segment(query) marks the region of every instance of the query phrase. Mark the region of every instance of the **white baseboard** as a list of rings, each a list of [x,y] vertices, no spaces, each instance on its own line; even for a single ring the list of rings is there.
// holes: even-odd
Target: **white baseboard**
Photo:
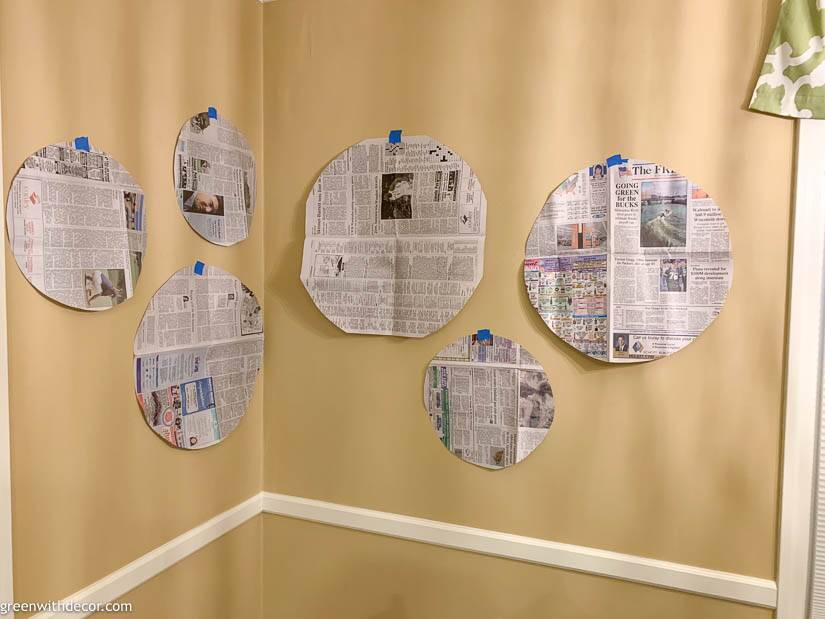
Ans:
[[[100,580],[62,600],[66,603],[105,603],[112,602],[219,537],[261,513],[284,516],[450,548],[613,578],[770,608],[776,608],[777,589],[774,581],[641,557],[413,517],[268,492],[262,492],[155,549]],[[34,619],[77,619],[85,614],[40,613]]]
[[[144,555],[98,581],[62,600],[65,603],[96,603],[103,604],[114,601],[130,591],[221,536],[262,512],[260,493],[175,538]],[[88,616],[88,614],[40,613],[33,619],[75,619]]]
[[[608,551],[458,525],[291,496],[264,492],[262,498],[264,512],[451,548],[608,577],[770,608],[776,607],[777,588],[774,581]]]

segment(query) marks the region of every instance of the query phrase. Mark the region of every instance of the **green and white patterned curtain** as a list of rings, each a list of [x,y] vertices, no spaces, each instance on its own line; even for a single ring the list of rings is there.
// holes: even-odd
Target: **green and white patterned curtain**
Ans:
[[[783,0],[777,24],[772,38],[761,74],[757,82],[750,105],[750,109],[794,118],[825,118],[825,16],[825,0]]]

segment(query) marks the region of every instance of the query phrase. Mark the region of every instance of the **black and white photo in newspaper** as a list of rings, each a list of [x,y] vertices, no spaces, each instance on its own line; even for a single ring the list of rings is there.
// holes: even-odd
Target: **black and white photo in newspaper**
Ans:
[[[313,186],[306,203],[306,233],[300,277],[317,308],[344,332],[422,337],[436,331],[454,317],[472,295],[482,276],[486,219],[486,200],[479,181],[468,164],[456,152],[426,136],[411,136],[391,144],[386,138],[365,140],[347,149],[328,164]]]

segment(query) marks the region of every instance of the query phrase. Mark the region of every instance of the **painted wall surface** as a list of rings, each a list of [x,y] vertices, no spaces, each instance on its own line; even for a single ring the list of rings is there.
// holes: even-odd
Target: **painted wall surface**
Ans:
[[[278,318],[267,323],[264,461],[264,490],[290,494],[645,556],[767,578],[774,577],[793,138],[793,123],[744,111],[779,4],[773,0],[553,0],[279,0],[264,7],[264,132],[268,207],[266,217],[266,307]],[[702,185],[725,211],[736,256],[734,286],[722,315],[697,341],[671,358],[629,367],[610,366],[584,357],[552,335],[529,304],[522,281],[523,244],[548,193],[571,173],[616,152],[667,164]],[[326,164],[348,145],[401,127],[407,135],[428,134],[457,150],[475,169],[488,198],[487,241],[484,279],[466,307],[443,329],[424,339],[344,335],[318,312],[299,280],[307,192]],[[506,470],[490,472],[459,461],[440,445],[428,424],[421,393],[424,370],[431,356],[456,338],[481,327],[521,342],[544,364],[555,390],[558,414],[546,441],[524,461]],[[270,544],[266,550],[267,587],[277,583],[283,551]],[[521,599],[526,608],[546,595]],[[346,573],[344,566],[317,567]]]
[[[152,549],[260,491],[261,478],[262,380],[245,419],[231,436],[218,446],[191,453],[169,447],[147,427],[133,395],[131,343],[149,297],[176,270],[199,259],[237,274],[263,298],[263,202],[259,203],[250,238],[232,249],[213,246],[193,233],[178,210],[172,180],[172,155],[179,127],[191,115],[214,105],[245,133],[261,164],[261,6],[250,0],[72,0],[5,0],[0,3],[0,67],[4,128],[4,190],[25,156],[44,145],[83,134],[123,163],[145,190],[148,222],[148,249],[135,296],[115,309],[95,314],[66,309],[41,296],[20,274],[6,243],[13,483],[14,579],[16,599],[26,601],[57,599],[79,590]]]
[[[132,603],[132,612],[127,615],[130,619],[226,619],[230,618],[253,619],[261,617],[262,585],[262,558],[261,554],[262,532],[262,516],[257,516],[196,552],[122,597],[118,602]],[[99,613],[92,616],[105,619],[112,614]]]
[[[72,593],[262,489],[770,578],[774,578],[793,142],[793,123],[744,111],[777,9],[774,0],[415,0],[279,0],[262,8],[253,0],[3,0],[0,4],[0,78],[2,82],[4,189],[27,154],[47,143],[86,134],[126,165],[147,193],[149,247],[135,298],[110,311],[94,315],[65,309],[42,297],[24,280],[7,248],[10,350],[15,598],[46,601]],[[735,281],[725,312],[699,340],[673,357],[644,365],[613,367],[588,359],[553,336],[530,306],[522,285],[523,244],[547,194],[570,173],[615,151],[664,163],[702,184],[727,214],[735,253]],[[180,616],[190,602],[201,616],[258,616],[261,574],[267,616],[417,617],[465,615],[531,617],[769,617],[768,611],[652,588],[267,516],[239,529],[124,597],[144,616]],[[299,280],[306,196],[316,176],[336,154],[354,142],[400,128],[408,135],[428,134],[453,147],[474,167],[489,200],[485,276],[466,308],[442,330],[423,340],[345,335],[318,313]],[[219,446],[189,454],[169,447],[146,427],[132,394],[131,343],[146,302],[171,273],[196,259],[233,271],[260,294],[267,316],[264,373],[250,411],[238,430]],[[557,394],[557,419],[546,441],[527,460],[505,471],[488,472],[461,462],[442,449],[429,426],[420,393],[424,369],[434,353],[459,336],[481,328],[516,339],[542,361]],[[246,133],[266,181],[250,238],[230,250],[211,245],[193,233],[179,213],[172,184],[171,156],[181,122],[212,104]],[[206,597],[164,602],[189,586]],[[232,569],[223,597],[214,591]],[[262,564],[254,539],[264,533]]]
[[[480,619],[611,619],[622,616],[637,619],[771,619],[773,611],[662,589],[453,550],[270,515],[264,515],[265,581],[263,588],[264,618],[408,619],[473,617]]]

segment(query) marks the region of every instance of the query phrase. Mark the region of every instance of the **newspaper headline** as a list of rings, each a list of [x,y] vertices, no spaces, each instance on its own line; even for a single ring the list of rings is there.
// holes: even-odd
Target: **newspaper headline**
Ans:
[[[636,160],[621,160],[612,165],[598,163],[573,174],[550,195],[532,229],[525,249],[524,276],[530,300],[550,329],[581,352],[601,360],[620,363],[646,361],[671,354],[693,341],[719,314],[727,296],[733,277],[732,253],[727,225],[720,209],[701,187],[662,165]]]

